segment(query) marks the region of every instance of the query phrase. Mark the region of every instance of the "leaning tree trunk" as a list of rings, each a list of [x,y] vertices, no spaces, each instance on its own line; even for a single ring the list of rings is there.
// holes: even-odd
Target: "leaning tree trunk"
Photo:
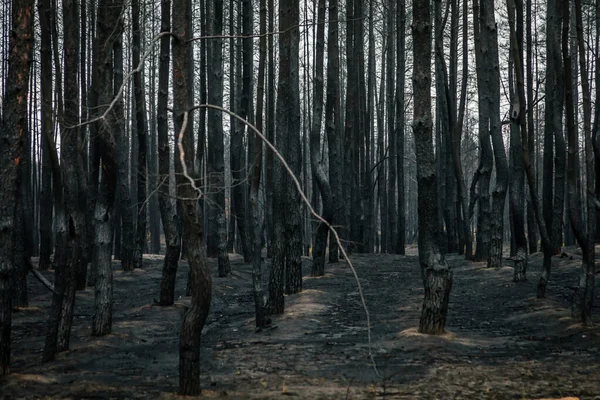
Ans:
[[[532,206],[535,215],[541,238],[544,253],[543,264],[544,271],[550,271],[552,252],[552,246],[542,211],[540,206],[538,197],[534,194],[537,193],[536,181],[530,159],[529,144],[529,135],[527,131],[525,87],[522,68],[522,64],[520,60],[520,54],[517,47],[513,46],[511,49],[515,67],[516,85],[519,101],[518,118],[520,126],[521,139],[523,159],[523,166],[526,174]],[[545,293],[545,283],[542,287],[538,282],[537,297],[544,297]],[[514,21],[514,15],[511,15],[513,10],[513,0],[508,0],[509,19]],[[513,35],[513,40],[516,41],[516,34],[513,23],[511,26],[511,35]],[[512,112],[517,111],[513,108]]]
[[[34,2],[30,0],[12,0],[12,34],[10,38],[10,52],[8,58],[8,72],[6,82],[2,119],[0,127],[0,138],[4,144],[0,147],[0,158],[2,191],[0,197],[0,210],[2,210],[3,220],[0,230],[0,376],[9,374],[10,361],[11,321],[11,298],[10,277],[13,272],[13,256],[14,248],[13,235],[15,220],[15,209],[17,194],[17,176],[20,164],[23,158],[23,143],[28,132],[27,121],[27,100],[30,66],[33,42],[33,12]]]
[[[159,160],[159,173],[161,185],[159,200],[161,219],[165,235],[166,249],[163,265],[159,304],[165,306],[173,305],[174,301],[176,277],[181,246],[181,241],[177,227],[177,214],[169,193],[170,181],[170,175],[169,171],[171,151],[169,141],[167,111],[169,92],[169,57],[171,36],[165,33],[170,31],[171,0],[161,0],[161,30],[162,35],[160,46],[159,83],[157,107],[157,125]]]
[[[414,64],[413,75],[414,109],[413,127],[415,142],[417,162],[419,233],[419,256],[425,292],[419,327],[419,332],[431,334],[443,334],[447,315],[449,298],[452,282],[452,272],[440,252],[438,214],[436,169],[433,148],[431,106],[431,17],[429,0],[413,0],[413,21],[412,30],[414,43],[413,50]]]

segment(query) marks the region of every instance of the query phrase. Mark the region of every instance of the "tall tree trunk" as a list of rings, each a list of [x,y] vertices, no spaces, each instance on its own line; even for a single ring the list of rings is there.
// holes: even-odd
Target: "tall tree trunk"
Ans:
[[[134,178],[130,179],[130,155],[131,157],[131,164],[134,164],[134,146],[135,139],[133,135],[131,137],[131,148],[130,145],[126,127],[123,126],[122,134],[117,138],[118,144],[117,150],[118,166],[118,192],[119,200],[117,204],[118,212],[121,218],[121,237],[120,258],[123,271],[132,271],[136,266],[136,259],[135,255],[136,245],[136,226],[138,203],[132,199],[131,190],[134,183]],[[123,83],[123,56],[122,33],[115,38],[114,61],[114,86],[117,90]],[[117,107],[122,110],[123,103],[122,99]],[[123,116],[123,112],[121,111],[118,116]],[[129,131],[137,131],[137,127]],[[118,224],[118,218],[115,223]],[[119,239],[118,235],[115,240]]]
[[[288,293],[294,293],[302,289],[301,268],[300,202],[295,187],[281,164],[277,163],[274,167],[274,245],[274,251],[269,282],[269,307],[271,312],[276,314],[283,313],[284,307],[283,290],[285,281],[285,288]],[[299,13],[299,0],[285,0],[280,3],[279,14],[280,28],[283,32],[279,39],[279,48],[280,62],[277,103],[277,120],[276,129],[278,149],[283,157],[287,160],[292,172],[298,177],[301,168],[300,145],[300,118],[299,95],[299,31],[298,27]],[[287,275],[284,281],[284,269]]]
[[[458,245],[458,231],[456,209],[455,204],[457,195],[456,190],[456,179],[452,159],[452,144],[451,121],[450,116],[451,108],[446,88],[448,84],[447,70],[444,56],[443,45],[443,41],[446,17],[448,14],[442,17],[441,0],[437,0],[434,4],[435,32],[435,64],[436,84],[437,102],[436,107],[438,128],[440,132],[441,143],[439,155],[442,176],[440,176],[441,185],[444,190],[442,191],[443,217],[445,222],[446,230],[447,244],[446,251],[450,253],[460,253]]]
[[[342,221],[342,171],[343,157],[341,143],[340,93],[339,70],[340,66],[338,30],[338,0],[330,0],[328,12],[328,37],[327,47],[328,51],[327,60],[327,82],[325,112],[325,128],[327,137],[329,165],[329,179],[331,187],[331,199],[334,208],[332,218],[333,223],[339,225]],[[329,240],[329,262],[333,263],[339,261],[339,251],[338,244],[331,234]]]
[[[566,146],[563,134],[562,118],[564,101],[563,68],[561,57],[560,44],[562,16],[562,1],[550,0],[547,5],[548,22],[546,27],[547,33],[546,91],[546,97],[544,133],[544,190],[543,194],[544,202],[544,216],[546,220],[546,224],[551,230],[551,239],[554,250],[552,254],[559,254],[561,250],[565,192]],[[548,280],[550,271],[543,271],[542,279]],[[551,174],[554,167],[554,175]]]
[[[278,85],[277,118],[278,137],[287,142],[285,154],[293,173],[299,178],[302,168],[302,149],[300,131],[301,126],[299,86],[299,0],[285,0],[284,4],[280,4],[279,12],[280,30],[289,29],[290,35],[280,36],[280,72]],[[285,288],[286,294],[293,294],[302,291],[302,210],[300,196],[291,179],[287,178],[285,187],[285,212],[281,216],[284,221],[286,242],[285,254],[286,258],[285,269],[286,273]]]
[[[431,105],[431,16],[429,0],[413,0],[413,21],[412,30],[414,43],[413,50],[414,67],[413,71],[414,111],[413,127],[415,142],[418,171],[417,176],[418,183],[419,245],[419,256],[425,293],[418,332],[430,334],[443,334],[447,315],[449,298],[452,282],[452,273],[440,251],[438,232],[437,186],[435,163],[433,151]]]
[[[41,31],[40,56],[41,104],[41,153],[42,163],[40,205],[40,250],[38,266],[40,270],[47,270],[50,266],[50,257],[52,253],[52,219],[53,215],[52,194],[52,170],[50,162],[50,151],[48,137],[53,135],[52,100],[53,96],[52,83],[51,25],[52,14],[51,9],[51,4],[49,0],[38,1],[38,11]]]
[[[544,253],[543,264],[544,271],[550,271],[552,252],[552,246],[542,211],[537,196],[536,181],[530,159],[529,146],[529,136],[527,131],[525,87],[522,68],[522,64],[520,60],[520,54],[517,47],[513,45],[512,49],[512,56],[515,61],[516,88],[519,100],[519,108],[518,115],[520,127],[523,158],[523,165],[527,179],[531,201],[542,241],[542,245]],[[542,277],[537,288],[537,297],[544,297],[546,284]],[[513,0],[508,0],[508,7],[509,13],[513,13],[514,5]],[[513,37],[513,41],[516,42],[516,34],[513,22],[510,33]],[[509,15],[509,20],[514,21],[514,15]]]
[[[493,147],[496,172],[496,182],[492,194],[492,209],[490,221],[490,251],[487,266],[498,268],[502,266],[503,231],[504,223],[504,212],[508,179],[508,165],[502,137],[500,115],[500,87],[498,43],[494,11],[494,4],[492,0],[483,0],[480,4],[481,20],[482,18],[481,33],[482,45],[486,50],[481,60],[483,64],[482,72],[487,83],[484,88],[480,86],[479,90],[484,90],[484,96],[489,108],[488,126]]]
[[[405,79],[406,57],[405,51],[406,7],[405,0],[401,0],[397,3],[396,12],[396,50],[398,61],[396,76],[396,129],[397,153],[398,205],[398,210],[397,233],[395,247],[396,254],[405,254],[406,215],[405,202],[404,166],[405,118],[404,110],[405,96]]]
[[[136,231],[133,255],[133,268],[143,268],[143,254],[146,246],[147,238],[147,212],[148,208],[147,191],[146,187],[148,175],[147,148],[147,132],[148,128],[147,123],[145,89],[145,83],[143,77],[143,67],[140,63],[141,47],[140,8],[139,0],[132,0],[131,4],[132,14],[132,68],[136,69],[140,66],[140,70],[134,73],[133,79],[135,107],[135,116],[138,150],[138,160],[136,173],[137,177],[137,202],[138,206]]]
[[[159,305],[168,306],[173,305],[177,270],[181,247],[181,240],[177,227],[177,211],[172,201],[169,193],[170,183],[170,156],[171,152],[169,143],[167,111],[169,92],[169,87],[170,35],[165,34],[160,40],[159,82],[157,108],[157,124],[159,159],[159,177],[162,184],[159,199],[159,205],[165,237],[166,247],[160,289],[160,296]],[[171,0],[161,0],[161,33],[170,32],[171,26]]]
[[[319,0],[318,5],[317,24],[317,35],[315,61],[315,74],[313,80],[314,84],[313,103],[313,117],[310,135],[310,157],[312,174],[313,180],[317,181],[317,186],[323,202],[323,216],[330,224],[332,220],[333,206],[331,199],[331,189],[327,175],[321,164],[320,144],[321,130],[321,122],[323,111],[323,83],[324,61],[324,47],[325,13],[326,4],[325,0]],[[329,229],[325,223],[321,222],[316,226],[315,239],[313,251],[313,257],[312,276],[323,276],[325,269],[325,257],[327,241],[327,237]]]
[[[484,78],[484,58],[487,57],[487,46],[484,41],[482,32],[480,26],[480,11],[479,0],[473,0],[473,20],[475,40],[475,47],[477,75],[477,86],[482,89],[478,90],[479,118],[479,136],[481,152],[479,166],[473,181],[478,183],[479,214],[477,220],[477,241],[474,261],[487,261],[489,257],[491,236],[490,227],[491,212],[490,195],[489,191],[494,157],[491,144],[489,125],[490,111],[485,93],[486,81]],[[471,204],[474,205],[474,185],[471,186]],[[472,211],[468,214],[472,217]],[[474,209],[470,206],[470,210]]]
[[[1,148],[0,159],[2,174],[2,194],[0,198],[0,207],[3,211],[4,219],[0,233],[0,376],[9,374],[10,360],[11,320],[11,299],[10,276],[14,271],[13,264],[14,242],[15,215],[16,207],[18,173],[23,156],[23,143],[28,133],[27,120],[27,100],[30,65],[32,54],[33,38],[34,2],[30,0],[12,0],[12,34],[10,38],[10,52],[8,56],[8,69],[3,106],[2,125],[0,131],[0,138],[4,144]]]
[[[199,395],[201,390],[200,385],[200,348],[201,332],[210,308],[212,285],[206,257],[203,229],[203,213],[197,200],[198,194],[192,184],[198,177],[192,172],[194,168],[193,136],[191,123],[192,117],[189,111],[193,100],[189,88],[192,84],[191,73],[190,52],[192,45],[189,41],[192,34],[192,5],[190,0],[175,0],[173,4],[173,16],[174,38],[172,46],[173,66],[173,109],[174,125],[178,147],[176,162],[180,164],[183,172],[187,171],[186,176],[177,187],[177,193],[183,214],[183,229],[187,252],[187,257],[190,267],[191,306],[185,313],[180,332],[179,353],[179,392],[183,395]]]
[[[387,217],[389,226],[389,230],[386,247],[388,252],[393,253],[395,249],[397,230],[397,209],[396,205],[397,173],[397,159],[396,155],[397,149],[396,138],[395,115],[395,75],[396,43],[395,38],[396,0],[390,0],[388,3],[387,18],[386,75],[386,118],[388,137],[388,149],[389,154],[388,163],[388,188]],[[350,85],[355,85],[355,82],[351,82]]]
[[[268,49],[267,93],[266,128],[266,135],[268,140],[275,145],[275,65],[274,54],[273,35],[268,35],[267,45]],[[267,256],[272,258],[273,252],[273,246],[272,246],[274,234],[273,207],[273,152],[267,148],[265,160],[266,164],[265,179],[266,202],[265,211],[265,222],[267,229]],[[268,0],[267,4],[268,12],[268,32],[274,32],[274,20],[275,8],[272,0]]]
[[[511,171],[510,176],[510,206],[513,226],[512,233],[516,247],[516,252],[512,257],[515,262],[513,280],[517,282],[526,280],[527,264],[527,240],[525,234],[524,172],[523,165],[523,152],[520,137],[520,125],[519,121],[520,105],[514,85],[511,81],[510,92],[511,107],[510,114],[511,121],[510,138]],[[523,72],[522,56],[517,61],[513,54],[522,55],[523,40],[522,0],[519,0],[519,6],[512,4],[513,10],[508,10],[511,18],[511,31],[517,31],[510,39],[511,50],[511,61],[509,65],[511,72],[516,68]],[[515,13],[517,17],[516,28],[514,19]],[[516,67],[516,62],[522,63]]]
[[[118,98],[114,112],[109,112],[105,118],[97,123],[98,139],[98,145],[102,160],[102,173],[94,215],[95,237],[95,246],[94,261],[97,271],[95,295],[94,315],[92,323],[92,335],[101,336],[111,332],[112,324],[112,267],[111,263],[112,253],[113,217],[115,194],[117,186],[117,163],[115,157],[117,150],[117,141],[123,134],[122,127],[123,119],[122,99]],[[113,79],[113,49],[118,36],[122,33],[122,13],[123,3],[119,0],[100,0],[98,6],[96,40],[97,53],[95,66],[98,71],[97,90],[99,94],[97,104],[104,105],[98,108],[98,113],[103,113],[114,98]]]
[[[253,249],[252,272],[253,288],[255,308],[256,324],[257,330],[267,325],[266,310],[264,300],[262,281],[262,225],[260,220],[259,205],[259,191],[262,168],[263,148],[262,139],[254,133],[253,138],[254,153],[255,157],[250,168],[250,220],[252,229],[251,234]],[[259,132],[263,131],[264,88],[265,78],[266,46],[266,21],[267,15],[266,0],[260,0],[260,30],[259,53],[258,79],[257,96],[256,119],[256,127]]]
[[[526,0],[526,43],[527,65],[526,63],[527,88],[526,92],[527,98],[527,104],[532,106],[528,107],[527,116],[527,126],[529,138],[528,139],[530,146],[529,150],[532,164],[532,169],[535,170],[535,161],[536,159],[534,135],[534,121],[533,92],[534,88],[533,79],[533,61],[534,63],[533,48],[532,19],[532,0]],[[529,245],[529,253],[534,253],[538,251],[537,236],[537,228],[531,196],[527,196],[527,233]],[[539,195],[535,192],[534,196]]]
[[[236,121],[233,125],[233,130],[231,140],[230,153],[233,193],[234,199],[233,203],[235,216],[243,252],[244,262],[249,263],[252,259],[251,248],[249,244],[248,230],[246,224],[247,221],[246,198],[247,187],[245,183],[246,178],[245,169],[245,156],[243,144],[244,133],[246,126]],[[242,90],[238,92],[240,96],[240,106],[239,115],[244,119],[248,118],[252,99],[249,92],[251,90],[252,62],[252,39],[243,39],[244,47],[243,74],[245,79],[237,76],[236,83],[242,82]],[[243,20],[242,35],[252,35],[251,13],[252,9],[249,0],[243,0]],[[239,58],[236,63],[239,71],[241,66]],[[243,52],[240,46],[239,52]],[[250,54],[246,53],[250,50]]]
[[[595,245],[596,201],[595,194],[595,161],[594,157],[591,130],[591,95],[587,67],[582,17],[582,7],[581,0],[575,0],[576,33],[579,56],[579,63],[581,75],[584,122],[585,156],[587,178],[586,182],[587,196],[587,231],[579,230],[580,236],[575,228],[577,225],[583,228],[583,221],[572,223],[577,239],[582,249],[583,259],[581,273],[575,299],[575,316],[581,318],[582,323],[588,326],[592,325],[592,308],[594,295],[595,275]],[[569,157],[571,164],[578,161],[579,148],[572,148],[571,144],[577,143],[574,125],[573,107],[569,106],[574,103],[569,100],[569,85],[573,83],[567,77],[566,81],[567,89],[567,113],[569,132]],[[571,199],[571,193],[573,189],[574,177],[570,175],[569,184],[569,199]],[[563,53],[566,57],[566,43],[568,35],[563,32]],[[576,218],[580,218],[581,214],[580,210],[572,210],[570,205],[569,210]],[[565,59],[565,70],[567,67],[571,60]],[[569,172],[573,176],[573,172],[569,167]],[[564,30],[566,24],[562,23]],[[576,194],[579,198],[579,190]],[[575,201],[575,206],[579,205]]]
[[[224,154],[223,116],[218,110],[208,109],[208,142],[211,150],[207,156],[207,171],[209,175],[209,191],[211,200],[209,204],[209,221],[212,220],[209,226],[216,230],[218,266],[218,273],[220,277],[227,276],[231,269],[227,251],[227,227],[225,213],[225,179]],[[212,39],[208,47],[210,54],[210,61],[207,65],[208,78],[208,103],[218,106],[223,106],[223,68],[222,39]],[[214,0],[212,9],[210,34],[216,36],[222,35],[223,27],[223,0]]]

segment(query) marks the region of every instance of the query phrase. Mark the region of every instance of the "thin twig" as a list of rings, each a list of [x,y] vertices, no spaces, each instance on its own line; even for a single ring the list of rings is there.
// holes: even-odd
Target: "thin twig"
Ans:
[[[373,369],[377,376],[381,378],[372,351],[372,340],[370,316],[362,286],[356,270],[349,258],[343,246],[337,231],[333,226],[314,210],[309,200],[303,191],[299,181],[284,158],[270,141],[252,124],[235,113],[222,107],[210,104],[201,104],[194,107],[184,113],[184,120],[183,127],[180,133],[179,140],[181,154],[180,157],[184,170],[184,175],[192,184],[195,189],[199,191],[200,189],[196,188],[193,178],[188,175],[185,166],[181,143],[181,138],[186,126],[188,113],[191,111],[204,108],[217,110],[225,113],[235,118],[248,126],[267,146],[280,161],[287,172],[294,182],[301,197],[312,215],[318,220],[326,225],[334,236],[344,258],[348,264],[354,276],[365,314],[367,322],[368,350]]]

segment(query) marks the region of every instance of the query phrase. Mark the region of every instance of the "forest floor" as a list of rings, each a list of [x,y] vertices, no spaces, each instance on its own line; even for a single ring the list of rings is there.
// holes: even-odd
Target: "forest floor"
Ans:
[[[383,255],[355,255],[351,257],[361,279],[371,317],[372,351],[380,377],[370,363],[365,315],[353,275],[346,263],[327,264],[325,277],[310,278],[310,259],[304,259],[304,290],[299,294],[286,296],[286,313],[272,319],[277,328],[255,334],[251,285],[251,267],[232,254],[232,276],[218,279],[213,259],[213,305],[203,334],[201,355],[203,396],[207,398],[400,399],[530,399],[574,396],[583,399],[600,399],[600,327],[585,328],[570,316],[570,305],[582,258],[575,249],[566,249],[573,259],[555,257],[546,299],[536,299],[535,288],[541,269],[541,253],[531,256],[527,282],[512,283],[513,268],[487,269],[484,263],[471,263],[453,254],[446,258],[455,271],[446,335],[428,336],[416,333],[423,293],[416,249],[410,248],[407,256]],[[51,294],[29,275],[30,307],[13,313],[12,375],[0,381],[0,398],[165,398],[178,398],[178,335],[184,309],[190,300],[184,296],[188,265],[183,262],[178,273],[175,307],[155,307],[161,274],[162,257],[146,256],[144,269],[123,273],[115,262],[113,334],[103,337],[90,336],[94,294],[93,288],[78,293],[70,349],[49,364],[40,364]],[[594,312],[600,322],[600,291],[597,287]]]

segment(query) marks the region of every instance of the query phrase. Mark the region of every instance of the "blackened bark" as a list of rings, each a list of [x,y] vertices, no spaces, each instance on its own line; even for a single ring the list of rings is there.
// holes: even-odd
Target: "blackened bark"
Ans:
[[[266,125],[266,137],[271,143],[275,145],[275,78],[273,35],[268,35],[267,45],[268,49],[267,94]],[[274,234],[273,207],[273,152],[267,148],[265,160],[266,164],[265,173],[265,194],[266,198],[265,217],[265,221],[267,233],[267,257],[272,257],[273,251],[272,243]],[[267,0],[268,16],[268,32],[274,32],[274,20],[275,8],[272,0]]]
[[[221,112],[213,109],[208,109],[208,142],[211,150],[207,156],[207,170],[209,177],[209,226],[217,231],[211,233],[216,241],[216,246],[218,261],[218,272],[220,277],[227,276],[231,269],[227,252],[227,227],[225,213],[225,178],[224,155],[223,117]],[[223,106],[223,68],[222,39],[213,39],[208,47],[210,52],[208,67],[208,103],[218,106]],[[210,34],[217,36],[221,36],[223,27],[223,0],[217,0],[213,2]],[[212,254],[214,249],[209,245]]]
[[[252,136],[253,140],[254,152],[255,157],[250,169],[250,195],[249,197],[250,209],[251,236],[253,248],[252,273],[254,301],[255,305],[256,327],[259,329],[267,325],[266,310],[264,300],[262,281],[262,225],[260,220],[259,205],[259,191],[262,168],[263,148],[262,139],[254,133]],[[257,96],[256,119],[256,129],[262,133],[263,127],[264,90],[265,74],[266,44],[266,21],[267,15],[266,0],[260,0],[260,29],[258,79]]]
[[[406,212],[405,206],[404,163],[404,143],[405,117],[404,113],[405,93],[405,79],[406,57],[405,51],[406,7],[405,0],[401,0],[397,2],[396,13],[396,50],[398,61],[396,76],[396,119],[397,165],[398,192],[397,231],[395,250],[397,254],[405,254]]]
[[[75,298],[77,271],[82,268],[87,268],[87,261],[84,255],[81,241],[85,236],[85,206],[80,200],[82,176],[81,165],[83,161],[80,157],[79,150],[82,146],[79,128],[70,128],[77,126],[79,119],[79,87],[78,80],[79,58],[79,42],[80,38],[79,27],[79,8],[75,1],[69,0],[63,2],[64,40],[64,99],[65,103],[64,118],[64,124],[61,137],[61,152],[63,175],[64,195],[67,229],[67,241],[68,245],[67,262],[64,272],[64,300],[61,306],[61,313],[58,331],[58,343],[57,348],[58,352],[68,350]]]
[[[596,199],[594,195],[596,189],[594,176],[595,170],[591,128],[591,97],[585,52],[581,0],[575,0],[575,10],[577,46],[579,51],[579,62],[581,77],[583,104],[585,149],[585,158],[587,178],[586,186],[587,192],[587,228],[585,232],[582,230],[576,231],[575,226],[583,227],[583,221],[576,223],[572,222],[575,234],[582,250],[583,258],[581,273],[577,290],[574,297],[574,307],[575,317],[579,317],[584,325],[591,326],[595,279],[595,238],[596,208],[595,203]],[[569,135],[569,156],[570,164],[577,162],[579,147],[572,148],[571,144],[577,144],[576,132],[574,124],[573,101],[569,101],[569,86],[573,83],[567,77],[566,81],[567,89],[567,96],[566,100]],[[577,192],[576,197],[580,196],[577,187],[573,188],[575,176],[569,176],[569,200],[573,189]],[[582,213],[569,205],[569,214],[573,214],[578,219]],[[566,57],[566,43],[568,39],[567,33],[563,31],[563,53]],[[565,59],[565,69],[571,60]],[[573,198],[576,207],[579,203],[577,198]],[[574,171],[569,169],[569,174],[574,175]],[[569,10],[564,10],[566,15]]]
[[[323,203],[323,217],[330,223],[332,222],[333,206],[331,199],[331,189],[327,175],[321,164],[320,139],[321,135],[321,122],[323,111],[323,88],[325,12],[326,4],[325,0],[319,0],[318,5],[317,24],[317,34],[314,82],[312,123],[310,135],[310,160],[313,179],[317,182],[317,186]],[[325,269],[325,256],[328,232],[329,230],[325,223],[319,222],[316,229],[314,242],[312,276],[323,276]]]
[[[230,158],[231,166],[234,213],[236,220],[237,229],[242,247],[242,251],[244,258],[244,262],[249,263],[252,258],[251,248],[249,242],[247,223],[246,195],[247,191],[245,167],[245,155],[243,143],[244,133],[246,126],[236,121],[233,125],[231,138],[230,151]],[[239,115],[243,118],[247,119],[250,111],[250,104],[252,100],[249,93],[251,89],[252,63],[252,39],[243,39],[244,47],[243,72],[244,80],[239,76],[236,77],[236,84],[242,83],[242,90],[237,92],[240,96],[240,106]],[[242,35],[252,35],[251,28],[252,26],[250,16],[252,11],[251,7],[250,0],[245,0],[242,4],[243,22]],[[239,58],[236,60],[238,71],[241,66]],[[246,54],[246,50],[250,50],[250,54]],[[241,46],[238,52],[242,52]]]
[[[203,213],[197,200],[198,193],[188,179],[184,179],[177,189],[177,194],[183,212],[184,236],[190,268],[191,305],[185,314],[180,333],[179,354],[179,392],[183,395],[199,395],[201,390],[200,383],[200,348],[201,332],[210,308],[212,285],[205,250],[203,226]],[[193,100],[189,88],[192,84],[191,77],[190,51],[192,44],[188,41],[192,34],[192,5],[190,0],[175,0],[173,4],[173,13],[174,40],[172,45],[173,61],[173,82],[174,126],[180,148],[175,162],[186,168],[190,178],[196,181],[198,177],[193,173],[194,167],[193,136],[189,111]]]
[[[500,85],[498,47],[497,32],[494,12],[494,2],[489,0],[483,0],[480,4],[482,46],[486,48],[486,53],[481,59],[483,67],[481,71],[486,82],[485,87],[480,86],[479,90],[484,92],[484,96],[489,108],[488,123],[490,135],[493,147],[496,172],[496,182],[492,194],[492,209],[490,221],[490,251],[488,259],[488,267],[502,267],[502,254],[505,200],[508,183],[508,165],[502,137],[500,117]]]
[[[181,247],[181,240],[177,228],[178,217],[174,206],[169,195],[170,179],[169,167],[171,150],[169,145],[167,111],[169,93],[168,84],[169,86],[170,35],[163,35],[161,39],[160,47],[159,80],[157,112],[157,124],[159,159],[159,174],[161,185],[159,200],[159,205],[163,227],[165,235],[166,249],[163,265],[159,304],[167,307],[174,303],[174,295],[177,270]],[[161,0],[161,32],[170,32],[171,0]]]
[[[516,87],[519,100],[519,115],[518,115],[520,127],[523,158],[523,165],[527,179],[531,201],[542,241],[542,245],[544,253],[543,264],[544,271],[550,271],[552,251],[552,246],[540,205],[539,200],[535,194],[537,192],[536,185],[537,185],[530,160],[529,145],[529,135],[527,131],[526,112],[526,102],[523,73],[520,60],[520,55],[516,47],[512,47],[512,56],[515,62]],[[537,293],[537,297],[544,297],[546,285],[542,273],[542,278],[538,284]],[[516,42],[516,33],[513,27],[510,32]],[[509,11],[513,11],[511,5],[509,2]]]
[[[489,135],[486,124],[487,120],[487,108],[484,101],[482,92],[478,90],[479,118],[478,123],[479,127],[478,131],[480,147],[479,164],[472,181],[470,192],[469,219],[473,217],[475,203],[479,202],[477,222],[476,247],[474,261],[482,261],[487,260],[489,252],[489,215],[490,211],[489,192],[489,187],[493,165],[493,155]],[[485,84],[482,73],[482,61],[483,53],[479,15],[480,11],[479,0],[473,0],[473,22],[475,42],[475,51],[477,78],[477,86],[481,88]]]
[[[386,64],[386,120],[387,125],[389,157],[388,162],[388,188],[387,217],[389,226],[389,230],[386,247],[388,252],[393,253],[395,249],[397,230],[397,209],[396,205],[397,173],[397,160],[396,153],[397,149],[396,140],[395,113],[395,87],[396,67],[395,63],[396,57],[395,53],[396,47],[395,34],[396,0],[390,0],[388,3],[387,17]],[[349,81],[349,85],[356,86],[356,82]]]
[[[449,298],[452,282],[452,273],[440,251],[438,231],[437,189],[436,170],[433,151],[431,105],[431,16],[429,0],[413,0],[413,21],[412,30],[414,42],[413,50],[414,56],[413,82],[414,98],[414,117],[413,128],[415,140],[417,163],[419,230],[419,256],[425,292],[419,327],[419,332],[431,334],[443,334],[447,315]]]
[[[38,1],[38,10],[41,34],[40,45],[40,68],[41,90],[41,127],[42,131],[41,140],[42,165],[41,178],[40,209],[40,251],[38,269],[47,270],[50,266],[50,257],[52,253],[52,216],[53,211],[52,198],[52,175],[50,161],[48,136],[53,134],[52,107],[52,65],[51,42],[51,4],[49,0]]]
[[[294,185],[281,164],[277,163],[274,167],[274,221],[275,225],[274,250],[269,286],[269,308],[272,313],[282,313],[284,308],[283,288],[284,280],[284,267],[286,272],[285,287],[287,293],[294,293],[302,289],[301,264],[302,248],[301,244],[300,223],[301,212],[299,198]],[[277,136],[278,150],[287,161],[293,173],[298,177],[301,169],[300,140],[299,79],[298,75],[299,63],[299,5],[298,0],[284,0],[280,5],[279,14],[280,28],[284,33],[280,36],[279,45],[280,64],[277,103]]]
[[[53,135],[52,106],[52,65],[51,32],[51,20],[52,16],[50,0],[38,1],[38,9],[41,33],[40,54],[41,104],[41,127],[42,131],[41,140],[42,165],[41,180],[40,207],[40,247],[39,262],[38,266],[40,270],[46,270],[51,266],[50,257],[52,253],[52,214],[53,210],[52,201],[52,180],[50,160],[47,135]]]
[[[116,140],[122,136],[122,128],[119,121],[123,124],[122,99],[118,99],[116,109],[108,113],[105,119],[97,122],[98,142],[98,149],[102,158],[101,164],[102,172],[94,213],[95,241],[94,261],[97,271],[95,294],[94,316],[92,323],[92,335],[101,336],[111,332],[112,324],[112,249],[113,217],[115,194],[117,186],[117,163],[115,157],[117,151]],[[113,65],[112,58],[115,42],[122,32],[122,13],[123,3],[119,0],[101,0],[98,4],[96,39],[97,60],[94,64],[98,71],[97,89],[98,93],[98,113],[103,113],[114,98],[113,79]]]
[[[134,268],[142,268],[143,264],[143,254],[146,246],[147,238],[147,191],[146,187],[148,175],[147,150],[147,132],[148,128],[147,123],[145,89],[145,85],[142,70],[134,73],[133,79],[135,106],[135,117],[138,149],[137,178],[137,202],[138,206],[136,230],[132,264]],[[137,69],[140,64],[141,42],[140,15],[140,7],[139,0],[132,0],[131,4],[132,14],[132,67]]]
[[[342,164],[340,118],[340,98],[339,65],[338,20],[338,0],[330,0],[328,12],[328,41],[327,46],[328,52],[327,61],[327,82],[325,112],[325,128],[327,136],[329,164],[329,179],[331,187],[331,195],[334,208],[332,220],[335,224],[340,224],[342,215],[342,184],[341,180],[342,168]],[[332,235],[330,235],[329,244],[329,262],[337,262],[339,259],[339,252],[338,245]]]
[[[530,145],[529,151],[533,170],[535,170],[535,164],[536,158],[535,154],[534,127],[534,123],[533,90],[534,86],[533,81],[533,65],[534,57],[532,56],[533,52],[532,17],[532,0],[526,0],[526,51],[528,55],[526,64],[527,70],[526,74],[527,78],[527,90],[526,88],[527,103],[531,107],[528,107],[527,117],[528,141]],[[527,196],[527,233],[529,245],[529,253],[534,253],[538,251],[537,236],[537,228],[531,196]],[[534,196],[539,195],[535,192]]]
[[[565,160],[566,146],[563,134],[562,119],[564,98],[563,75],[563,69],[560,51],[560,43],[562,16],[562,1],[549,0],[547,7],[547,22],[546,26],[547,44],[545,114],[544,133],[543,186],[544,214],[546,225],[551,230],[550,234],[553,248],[553,254],[558,254],[562,245],[562,233],[565,186],[565,172],[566,164]],[[540,282],[549,280],[550,271],[543,270]]]
[[[117,140],[118,145],[117,149],[118,169],[118,192],[119,200],[116,206],[121,219],[121,237],[120,258],[123,271],[132,271],[135,267],[136,229],[137,202],[134,202],[131,195],[131,188],[134,183],[133,179],[130,180],[130,171],[129,166],[130,150],[129,140],[126,129],[123,129]],[[117,89],[123,84],[123,56],[122,33],[117,35],[114,40],[114,88]],[[123,117],[123,102],[120,100],[120,104],[116,107],[120,109],[119,116]],[[114,240],[119,240],[118,235]],[[136,140],[132,137],[132,143]],[[133,164],[133,156],[130,163]],[[115,223],[118,224],[118,218]]]
[[[30,0],[13,0],[12,5],[12,34],[10,38],[10,52],[8,58],[8,69],[5,92],[3,99],[3,112],[0,133],[0,139],[3,143],[0,154],[2,193],[0,197],[0,207],[2,218],[0,233],[0,376],[9,374],[10,361],[11,319],[11,298],[10,277],[13,272],[14,233],[15,215],[15,209],[17,194],[17,175],[23,156],[23,147],[25,138],[28,132],[27,121],[27,100],[30,66],[33,42],[34,1]]]
[[[510,141],[511,170],[510,177],[510,205],[513,225],[512,234],[514,239],[516,250],[512,257],[515,263],[513,278],[515,282],[526,280],[527,264],[527,241],[525,233],[524,171],[523,164],[523,152],[520,137],[520,106],[518,96],[511,81],[510,94],[511,105],[510,116],[511,120]],[[509,20],[511,32],[517,32],[511,36],[510,43],[512,49],[511,55],[510,69],[518,68],[523,72],[522,56],[515,60],[514,54],[522,55],[523,36],[522,21],[523,6],[518,7],[509,0],[508,4],[509,10]],[[517,21],[515,28],[515,13]],[[518,61],[520,65],[515,65]]]

